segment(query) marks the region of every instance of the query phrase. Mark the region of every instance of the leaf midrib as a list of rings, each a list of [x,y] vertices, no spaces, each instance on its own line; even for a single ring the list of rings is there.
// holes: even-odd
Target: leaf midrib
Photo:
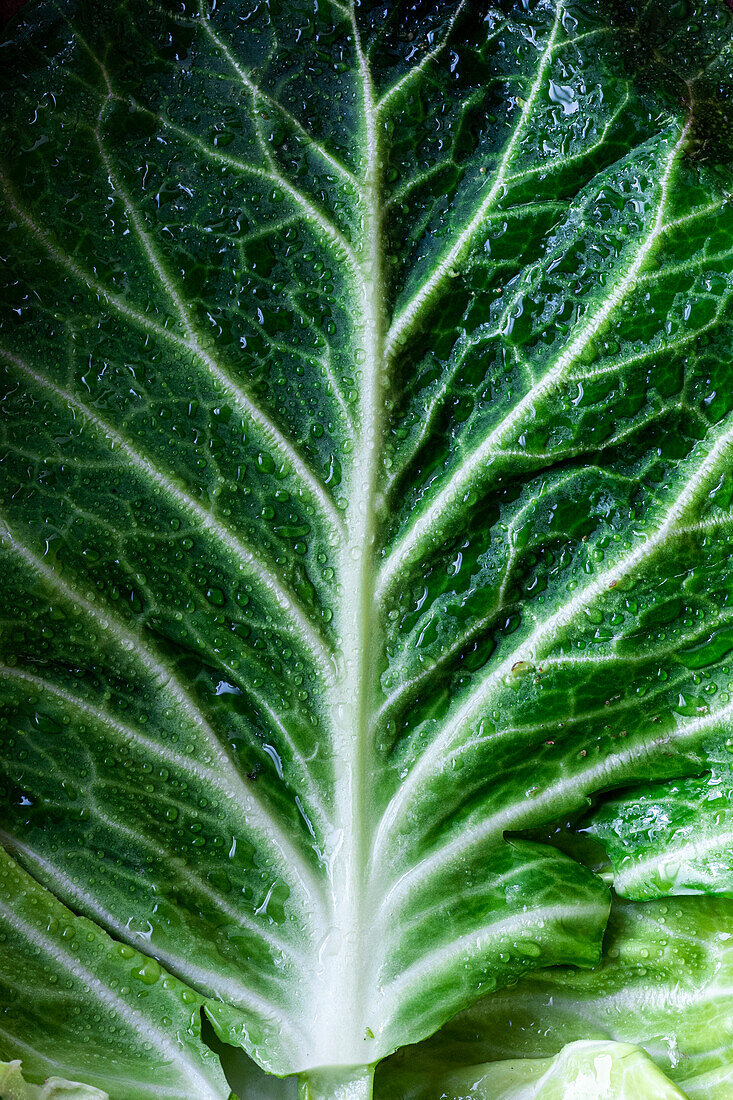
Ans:
[[[375,91],[353,4],[349,15],[358,63],[364,119],[363,149],[364,181],[359,191],[363,214],[359,256],[358,307],[364,355],[359,413],[359,433],[352,466],[346,536],[342,542],[340,572],[343,594],[337,611],[341,646],[341,675],[332,698],[335,774],[334,804],[336,828],[342,835],[330,878],[332,927],[325,934],[334,937],[336,950],[332,964],[323,977],[323,1003],[327,1017],[320,1029],[323,1064],[364,1063],[364,1019],[370,992],[364,988],[364,963],[373,950],[367,945],[376,899],[367,895],[365,884],[371,848],[373,798],[372,779],[376,764],[371,734],[377,684],[376,657],[380,647],[378,610],[375,599],[376,551],[380,462],[383,441],[385,349],[386,326],[381,154]]]
[[[379,112],[390,92],[377,103],[352,4],[351,21],[361,80],[366,133],[365,150],[366,175],[361,194],[365,212],[361,242],[361,316],[365,355],[360,396],[360,435],[352,469],[352,482],[341,572],[344,596],[341,602],[339,634],[345,658],[342,675],[347,692],[353,676],[351,708],[352,724],[341,739],[334,728],[335,753],[345,771],[336,779],[335,820],[345,834],[330,882],[334,926],[345,930],[352,946],[331,975],[332,986],[327,992],[340,1014],[345,1010],[338,994],[339,979],[350,994],[351,1039],[360,1045],[354,1062],[364,1061],[360,1008],[368,1006],[370,990],[363,989],[362,971],[377,974],[376,959],[385,952],[377,919],[383,908],[383,874],[374,876],[374,860],[381,847],[384,818],[379,822],[369,819],[369,806],[373,799],[371,775],[377,763],[373,746],[379,703],[375,656],[382,643],[377,612],[400,568],[399,555],[393,551],[384,561],[377,557],[376,534],[380,511],[379,452],[382,445],[384,399],[381,381],[453,266],[470,248],[477,230],[501,194],[506,172],[540,90],[556,44],[564,4],[557,2],[552,30],[540,57],[529,94],[501,156],[499,166],[477,210],[431,274],[396,317],[388,319],[383,298],[386,261],[382,228],[379,132]],[[336,1059],[349,1061],[342,1039]],[[336,698],[331,713],[338,715],[340,701]],[[348,660],[348,653],[356,654],[356,664]],[[367,936],[376,937],[368,949]]]

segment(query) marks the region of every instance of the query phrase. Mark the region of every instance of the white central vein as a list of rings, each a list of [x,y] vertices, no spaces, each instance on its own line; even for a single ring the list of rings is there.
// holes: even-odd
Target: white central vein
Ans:
[[[333,719],[335,844],[327,889],[272,808],[241,780],[231,755],[188,690],[142,635],[130,631],[124,620],[79,592],[5,526],[0,531],[32,570],[112,638],[177,705],[213,755],[213,765],[185,758],[51,682],[21,670],[0,667],[0,677],[13,677],[44,690],[153,755],[171,762],[222,791],[301,896],[313,928],[325,934],[313,987],[317,1047],[307,1051],[314,1064],[361,1064],[364,1014],[374,997],[365,980],[365,961],[385,951],[377,936],[389,937],[388,919],[397,901],[482,842],[521,826],[527,815],[581,796],[602,778],[622,773],[636,754],[656,747],[656,742],[627,749],[567,777],[527,804],[506,806],[460,833],[396,880],[381,862],[406,813],[479,719],[518,658],[535,658],[595,599],[649,558],[670,536],[733,443],[733,428],[720,434],[644,543],[594,578],[556,612],[535,626],[510,654],[455,701],[439,733],[420,756],[389,803],[376,829],[372,821],[372,773],[377,766],[369,729],[377,708],[379,630],[378,599],[396,582],[482,468],[507,447],[507,438],[576,361],[630,290],[664,230],[668,186],[686,133],[670,152],[662,178],[656,217],[627,268],[550,368],[415,517],[394,546],[378,577],[375,563],[386,370],[473,244],[511,182],[511,167],[544,86],[557,43],[563,6],[557,4],[554,25],[538,61],[533,81],[489,185],[477,208],[421,285],[387,327],[380,136],[381,114],[442,51],[465,0],[461,0],[444,36],[422,61],[378,100],[353,6],[330,0],[350,21],[364,110],[364,180],[358,179],[282,105],[259,87],[200,9],[199,25],[250,95],[254,114],[262,104],[277,112],[305,145],[358,193],[362,230],[358,252],[333,220],[280,172],[269,150],[263,150],[269,170],[237,160],[163,118],[159,121],[217,164],[280,184],[317,232],[335,244],[358,281],[358,318],[365,360],[361,367],[360,408],[346,525],[326,488],[289,439],[213,355],[134,202],[116,174],[101,133],[104,105],[96,134],[104,167],[153,274],[173,309],[177,331],[156,322],[62,252],[9,192],[11,208],[49,255],[122,317],[192,355],[287,463],[341,537],[339,573],[342,591],[336,613],[343,653],[339,677],[331,673],[331,654],[307,612],[257,554],[90,408],[10,354],[5,356],[35,381],[68,402],[101,431],[124,456],[231,552],[272,595],[327,676]],[[386,1003],[391,1007],[442,966],[452,968],[487,939],[524,932],[533,915],[523,913],[474,929],[419,960],[389,985]],[[266,1001],[195,963],[168,953],[169,966],[187,973],[194,983],[282,1023],[284,1031],[299,1032]],[[74,885],[57,868],[43,867],[69,892]],[[233,920],[241,917],[210,892],[206,896]],[[286,742],[286,727],[271,709],[267,716]],[[105,923],[114,928],[116,919],[95,902]],[[535,913],[566,918],[567,908]],[[132,841],[151,842],[122,826]],[[27,848],[27,858],[43,859]]]
[[[342,596],[338,610],[339,630],[343,651],[343,679],[333,703],[336,771],[334,797],[336,826],[339,839],[331,874],[330,959],[323,973],[319,1023],[325,1063],[362,1064],[364,1057],[363,1036],[372,990],[366,987],[364,961],[372,951],[370,914],[373,902],[364,890],[371,834],[372,788],[375,763],[370,734],[379,632],[373,595],[378,484],[382,446],[385,318],[380,135],[373,82],[353,7],[350,18],[358,65],[365,124],[363,143],[362,230],[360,261],[359,339],[365,356],[361,372],[359,431],[350,480],[348,532],[340,562]]]

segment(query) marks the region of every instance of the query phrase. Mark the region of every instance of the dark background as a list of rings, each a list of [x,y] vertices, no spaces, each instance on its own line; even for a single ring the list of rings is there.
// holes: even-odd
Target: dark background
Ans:
[[[14,14],[22,6],[25,0],[0,0],[0,27],[4,26],[4,25],[13,13]]]

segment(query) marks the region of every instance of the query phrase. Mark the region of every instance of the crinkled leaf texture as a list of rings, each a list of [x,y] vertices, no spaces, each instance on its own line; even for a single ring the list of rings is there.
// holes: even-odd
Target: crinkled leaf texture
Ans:
[[[609,790],[666,783],[727,778],[723,745],[732,710],[727,660],[731,585],[733,220],[724,113],[733,16],[722,0],[666,12],[661,37],[629,11],[595,3],[347,3],[342,0],[112,0],[33,3],[3,52],[2,255],[0,358],[0,675],[3,775],[4,914],[43,1004],[31,1013],[16,969],[2,962],[0,1052],[40,1070],[79,1023],[97,1035],[96,996],[138,1034],[126,1049],[145,1081],[130,1085],[108,1026],[109,1060],[91,1074],[81,1045],[67,1055],[68,1074],[123,1100],[149,1095],[154,1064],[171,1096],[226,1096],[191,1020],[186,1028],[163,1003],[175,980],[226,1040],[278,1075],[302,1074],[307,1096],[370,1096],[372,1065],[401,1046],[422,1040],[469,1003],[539,967],[596,964],[610,904],[608,885],[547,827],[581,813]],[[17,899],[69,915],[45,928],[12,925]],[[122,949],[141,952],[158,978],[149,987],[111,961]],[[83,917],[95,948],[72,931]],[[728,805],[708,825],[724,830]]]

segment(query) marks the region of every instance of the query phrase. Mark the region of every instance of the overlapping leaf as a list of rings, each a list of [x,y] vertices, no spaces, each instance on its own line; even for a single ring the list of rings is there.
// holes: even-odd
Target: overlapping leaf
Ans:
[[[416,1091],[441,1089],[452,1097],[451,1076],[466,1082],[484,1062],[499,1069],[502,1065],[551,1058],[563,1047],[585,1041],[633,1043],[643,1047],[659,1068],[691,1098],[726,1100],[733,1095],[733,1061],[731,1057],[731,938],[733,931],[733,903],[729,899],[689,897],[642,903],[615,903],[604,948],[604,962],[597,970],[582,972],[565,967],[536,973],[511,989],[487,997],[457,1017],[430,1040],[400,1054],[378,1071],[376,1095],[388,1095],[409,1080]]]
[[[336,1065],[365,1097],[375,1061],[434,1030],[458,1009],[536,966],[595,963],[610,903],[604,883],[555,845],[510,837],[573,814],[604,790],[701,774],[731,719],[724,656],[703,669],[677,658],[728,625],[723,596],[730,586],[732,236],[728,172],[705,151],[711,75],[727,64],[731,14],[711,2],[664,47],[683,56],[678,79],[660,50],[641,89],[615,52],[619,29],[594,5],[370,7],[298,2],[219,5],[118,1],[38,6],[8,52],[3,188],[6,209],[2,403],[2,492],[4,843],[15,860],[65,904],[156,960],[205,998],[217,1031],[276,1073],[322,1071],[308,1086],[329,1094]]]
[[[628,1100],[632,1097],[649,1096],[659,1100],[685,1100],[684,1094],[670,1082],[638,1047],[623,1043],[591,1041],[579,1041],[570,1044],[552,1058],[534,1058],[498,1061],[485,1065],[455,1069],[437,1077],[419,1073],[398,1075],[395,1085],[384,1094],[399,1100],[432,1100],[439,1088],[443,1099],[449,1095],[464,1100]]]

